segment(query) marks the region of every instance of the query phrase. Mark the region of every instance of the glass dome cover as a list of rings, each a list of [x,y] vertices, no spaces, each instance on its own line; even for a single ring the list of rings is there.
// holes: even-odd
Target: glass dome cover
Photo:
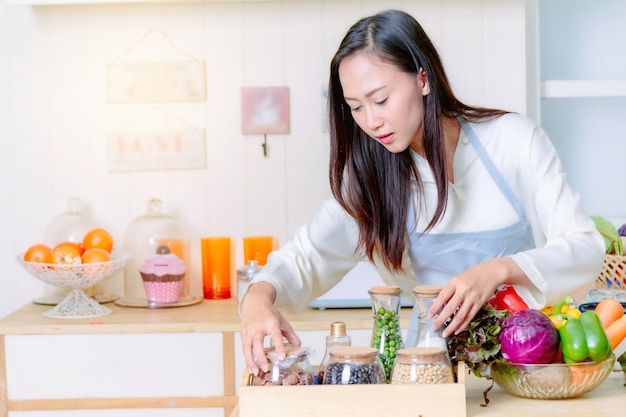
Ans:
[[[183,281],[183,287],[179,301],[173,305],[186,305],[199,301],[189,295],[190,254],[189,239],[184,225],[173,216],[165,212],[164,205],[160,199],[153,198],[148,201],[146,213],[136,218],[131,222],[124,235],[124,248],[133,256],[126,266],[124,273],[124,296],[115,302],[120,305],[138,307],[156,307],[153,305],[149,305],[144,287],[143,281],[139,270],[146,260],[157,253],[157,248],[161,245],[167,245],[172,253],[184,261],[186,267],[186,271]]]
[[[91,228],[95,227],[95,222],[88,213],[82,200],[76,197],[71,197],[67,203],[67,211],[56,215],[48,224],[44,232],[44,243],[53,248],[58,244],[65,241],[81,244],[84,236]],[[56,305],[60,302],[67,296],[68,292],[61,288],[44,282],[44,293],[40,296],[32,300],[33,303],[44,305]],[[98,301],[103,302],[111,301],[115,298],[107,293],[106,295],[100,294]]]

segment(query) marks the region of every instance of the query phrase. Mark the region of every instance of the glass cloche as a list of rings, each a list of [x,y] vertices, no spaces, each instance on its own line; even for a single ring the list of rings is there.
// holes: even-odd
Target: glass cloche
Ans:
[[[81,244],[84,236],[91,228],[96,227],[95,222],[89,214],[82,200],[76,197],[73,197],[68,200],[67,207],[67,211],[59,214],[54,217],[47,226],[44,233],[44,243],[53,248],[58,244],[65,241]],[[60,287],[45,283],[44,294],[33,300],[33,303],[45,305],[56,305],[60,302],[67,296],[68,292]],[[115,297],[108,295],[100,294],[98,302],[107,302],[112,301]],[[89,292],[96,292],[93,289]]]
[[[183,224],[173,216],[165,212],[163,202],[158,199],[150,199],[147,204],[147,213],[135,218],[128,227],[124,236],[124,249],[132,255],[131,260],[126,264],[124,272],[124,295],[114,302],[119,305],[130,307],[141,307],[150,308],[183,306],[197,303],[201,300],[190,295],[190,243],[187,232]],[[186,271],[183,280],[183,286],[178,301],[162,305],[156,305],[148,302],[140,269],[147,259],[154,257],[159,247],[164,245],[168,246],[170,252],[182,260],[186,266]]]

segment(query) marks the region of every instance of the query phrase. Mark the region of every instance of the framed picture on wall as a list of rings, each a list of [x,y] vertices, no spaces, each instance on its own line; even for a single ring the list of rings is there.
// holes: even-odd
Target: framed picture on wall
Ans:
[[[247,135],[260,134],[287,134],[290,132],[289,97],[289,87],[242,87],[242,133]]]

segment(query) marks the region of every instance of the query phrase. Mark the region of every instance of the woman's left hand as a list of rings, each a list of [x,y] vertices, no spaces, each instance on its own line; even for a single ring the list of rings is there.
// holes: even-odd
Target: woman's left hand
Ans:
[[[524,273],[514,261],[508,257],[489,260],[469,268],[465,271],[451,278],[441,291],[428,312],[429,317],[434,317],[441,308],[442,310],[432,323],[435,328],[441,328],[449,318],[453,318],[442,332],[444,337],[464,330],[478,312],[487,302],[499,286],[506,283],[513,284],[527,283],[528,279]]]

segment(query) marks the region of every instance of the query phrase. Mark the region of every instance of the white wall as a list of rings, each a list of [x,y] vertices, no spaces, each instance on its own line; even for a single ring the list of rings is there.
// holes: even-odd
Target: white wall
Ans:
[[[346,29],[360,17],[387,8],[402,8],[416,15],[439,48],[457,95],[472,104],[494,106],[526,113],[525,11],[524,0],[382,0],[284,1],[259,2],[210,2],[32,6],[0,3],[0,229],[0,264],[4,268],[0,282],[0,317],[41,295],[44,285],[25,273],[16,261],[16,255],[43,238],[44,229],[55,215],[66,211],[67,200],[74,195],[87,203],[94,218],[120,242],[131,220],[144,213],[147,200],[156,196],[164,201],[169,211],[187,225],[192,240],[193,292],[200,295],[199,237],[210,235],[228,235],[237,241],[237,266],[243,263],[241,238],[246,235],[272,234],[283,244],[329,194],[327,182],[328,138],[321,130],[320,88],[328,79],[327,65]],[[162,29],[177,48],[206,62],[207,101],[183,103],[111,104],[106,101],[105,66],[152,28]],[[194,170],[112,173],[107,170],[105,137],[155,106],[206,132],[206,168]],[[290,86],[291,134],[268,137],[268,157],[263,157],[260,136],[242,136],[240,125],[240,90],[241,86]],[[166,40],[162,40],[162,60],[170,59]]]

